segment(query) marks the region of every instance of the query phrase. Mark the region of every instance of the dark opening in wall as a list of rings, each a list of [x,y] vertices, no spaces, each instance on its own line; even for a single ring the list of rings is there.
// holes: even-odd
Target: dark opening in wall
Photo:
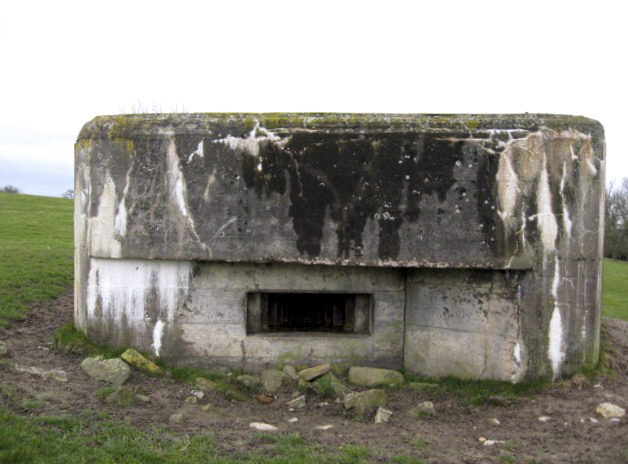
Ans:
[[[298,293],[268,292],[266,293],[249,293],[247,309],[247,333],[272,332],[335,332],[369,334],[371,329],[371,294],[341,293]]]

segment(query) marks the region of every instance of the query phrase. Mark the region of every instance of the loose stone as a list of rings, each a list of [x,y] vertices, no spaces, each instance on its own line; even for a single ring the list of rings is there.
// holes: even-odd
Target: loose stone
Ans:
[[[191,393],[194,396],[200,400],[201,400],[204,398],[205,394],[202,390],[192,390]]]
[[[101,356],[89,357],[83,360],[80,365],[82,371],[90,377],[100,381],[104,381],[118,386],[123,385],[127,380],[131,374],[131,370],[127,364],[122,360],[118,358],[110,359],[105,359]]]
[[[48,370],[35,367],[22,366],[16,363],[13,367],[16,372],[32,374],[41,377],[45,379],[49,379],[61,382],[65,382],[68,380],[66,372],[61,370]]]
[[[6,344],[4,341],[0,341],[0,358],[8,357],[8,349]]]
[[[278,431],[277,427],[274,426],[270,424],[258,422],[253,422],[249,424],[249,427],[255,430],[260,431],[267,432]]]
[[[373,389],[362,392],[349,394],[345,399],[344,404],[345,409],[353,409],[356,416],[362,416],[380,406],[384,406],[387,401],[386,393],[380,389]]]
[[[261,376],[261,380],[262,388],[265,393],[275,393],[280,389],[286,375],[283,372],[276,369],[267,369],[262,372]]]
[[[350,383],[359,386],[372,387],[384,385],[399,385],[403,383],[403,375],[397,371],[386,369],[352,366],[349,370],[348,378]]]
[[[430,401],[426,401],[421,403],[411,410],[410,412],[414,417],[418,418],[428,416],[432,416],[436,414],[436,412],[433,403]]]
[[[374,423],[377,424],[388,422],[389,419],[392,415],[392,411],[391,411],[380,406],[377,410],[374,419]]]
[[[216,389],[216,383],[212,381],[202,377],[197,377],[194,382],[194,384],[197,389],[201,390],[206,393],[210,391],[215,391]]]
[[[606,419],[619,418],[623,417],[626,413],[625,409],[617,405],[608,402],[604,402],[599,404],[596,409],[596,413]]]
[[[317,426],[316,425],[315,430],[323,430],[323,431],[332,429],[333,428],[333,424],[327,424],[325,425]]]
[[[290,365],[286,365],[283,369],[283,373],[290,379],[293,381],[298,381],[299,377],[294,367]]]
[[[259,385],[259,381],[256,377],[246,374],[237,377],[236,380],[241,386],[247,389],[252,390],[256,389]]]
[[[305,395],[301,395],[301,396],[289,401],[286,403],[289,408],[302,408],[306,407],[306,400]]]
[[[309,382],[329,372],[331,368],[330,364],[325,364],[302,370],[298,374],[299,378],[304,381]]]
[[[146,375],[158,377],[166,375],[166,371],[155,363],[146,358],[140,353],[133,349],[127,349],[121,356],[122,360],[128,364]]]

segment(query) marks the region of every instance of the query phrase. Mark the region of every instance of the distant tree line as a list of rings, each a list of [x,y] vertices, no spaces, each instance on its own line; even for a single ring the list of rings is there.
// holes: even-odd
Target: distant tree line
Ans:
[[[605,257],[622,260],[628,260],[628,178],[624,178],[620,183],[611,183],[606,189],[605,222],[604,253]]]
[[[5,185],[0,191],[0,192],[5,193],[16,193],[14,194],[20,193],[19,189],[16,187],[12,185]]]

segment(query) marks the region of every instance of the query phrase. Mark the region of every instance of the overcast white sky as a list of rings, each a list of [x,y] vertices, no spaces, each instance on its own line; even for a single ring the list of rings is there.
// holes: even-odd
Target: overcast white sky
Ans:
[[[222,111],[255,112],[278,111],[452,113],[505,113],[536,112],[584,115],[599,120],[606,128],[608,180],[628,177],[627,143],[620,140],[628,125],[628,35],[625,12],[620,1],[427,1],[271,1],[122,1],[76,2],[58,1],[35,2],[23,0],[0,4],[0,187],[11,183],[25,193],[58,196],[73,186],[73,144],[82,125],[96,115],[135,111],[139,101],[145,110],[205,112]]]

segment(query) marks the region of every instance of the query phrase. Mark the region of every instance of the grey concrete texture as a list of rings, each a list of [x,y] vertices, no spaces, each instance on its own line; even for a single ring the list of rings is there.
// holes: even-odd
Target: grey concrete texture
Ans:
[[[584,237],[597,228],[599,195],[596,188],[603,161],[602,128],[594,121],[570,116],[493,116],[331,115],[195,115],[134,115],[99,117],[84,126],[77,143],[77,183],[83,193],[78,202],[92,236],[89,255],[105,258],[148,258],[256,262],[300,262],[330,264],[420,267],[529,268],[542,243],[558,249],[562,255],[595,258],[597,245]]]
[[[412,373],[519,381],[539,377],[557,378],[597,362],[599,342],[605,147],[602,125],[587,118],[557,115],[207,114],[124,115],[98,117],[84,125],[76,144],[75,209],[75,320],[78,327],[100,342],[143,349],[176,364],[204,365],[227,364],[255,369],[284,362],[346,362],[385,367],[404,367]],[[372,295],[372,325],[370,334],[247,334],[246,318],[249,293],[262,291],[367,293]]]

